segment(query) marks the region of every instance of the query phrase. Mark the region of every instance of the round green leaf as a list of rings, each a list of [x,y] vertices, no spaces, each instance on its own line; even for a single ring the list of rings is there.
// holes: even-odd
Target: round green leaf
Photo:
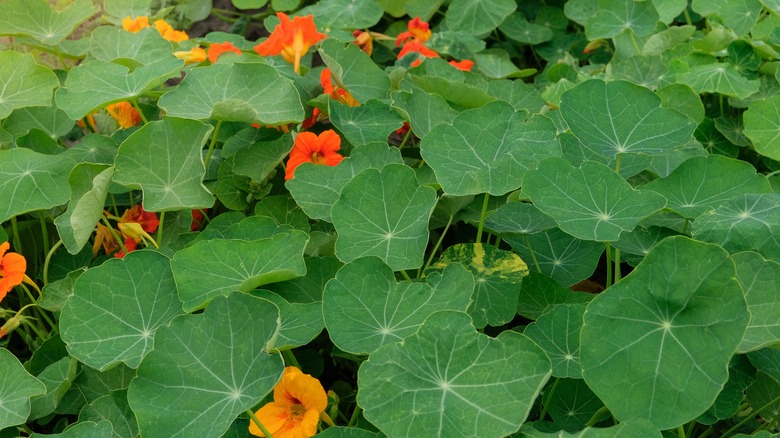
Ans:
[[[53,413],[63,397],[70,387],[78,373],[78,360],[68,356],[57,361],[48,366],[35,377],[46,386],[46,394],[31,398],[31,413],[27,421],[44,417]]]
[[[641,219],[664,207],[666,200],[655,192],[634,190],[621,176],[602,164],[595,162],[587,161],[579,168],[575,168],[562,158],[548,158],[540,163],[536,169],[528,172],[523,181],[523,190],[540,210],[555,219],[561,229],[580,239],[602,241],[616,241],[622,231],[629,231],[635,227]]]
[[[751,140],[754,147],[759,154],[776,160],[780,160],[780,122],[780,94],[769,98],[751,103],[743,115],[745,127],[744,133]]]
[[[536,320],[560,305],[567,304],[587,304],[593,297],[593,295],[585,292],[576,292],[572,290],[542,273],[532,270],[527,277],[523,280],[518,301],[517,313],[522,316],[532,320]]]
[[[243,63],[223,64],[219,63],[190,70],[187,76],[175,90],[164,95],[159,101],[159,106],[171,116],[193,119],[213,119],[229,121],[249,122],[272,125],[302,122],[305,114],[300,100],[300,96],[292,81],[281,76],[275,68],[261,63]]]
[[[266,285],[264,288],[274,292],[287,301],[291,303],[304,303],[321,302],[323,292],[325,285],[330,279],[334,278],[336,273],[344,265],[335,257],[330,256],[326,257],[305,257],[306,271],[306,275],[283,282]]]
[[[3,402],[3,408],[0,412],[0,428],[5,428],[22,424],[26,422],[31,410],[30,398],[47,393],[45,385],[27,372],[16,356],[5,348],[0,348],[0,366],[2,366],[4,376],[0,381],[0,398]]]
[[[52,434],[42,434],[34,433],[29,437],[34,438],[43,438],[47,437],[58,438],[104,438],[112,435],[113,430],[110,422],[105,420],[97,423],[93,421],[81,421],[74,424],[66,430],[60,433]]]
[[[586,19],[585,28],[585,33],[588,40],[592,40],[617,37],[627,31],[639,36],[647,36],[654,32],[659,15],[651,1],[603,0],[599,0],[595,14]]]
[[[140,365],[137,376],[131,383],[128,394],[129,403],[138,420],[141,436],[148,437],[221,436],[240,413],[257,404],[272,388],[279,379],[283,370],[282,356],[267,354],[265,346],[278,330],[279,309],[268,301],[240,293],[235,293],[227,297],[219,297],[201,314],[181,316],[159,330],[155,340],[155,348]]]
[[[27,53],[23,54],[15,51],[1,51],[0,56],[0,120],[8,117],[14,109],[32,106],[47,106],[51,105],[53,89],[58,86],[59,82],[55,74],[48,68],[37,64],[34,57]]]
[[[757,410],[761,408],[761,417],[766,419],[766,421],[771,421],[780,418],[780,382],[767,374],[758,372],[755,380],[747,390],[746,393],[747,400],[753,408]]]
[[[405,165],[397,164],[388,164],[380,170],[374,169],[366,169],[344,185],[339,198],[333,205],[332,210],[333,223],[338,235],[335,247],[336,256],[344,262],[371,255],[379,257],[394,270],[415,269],[422,265],[424,252],[428,242],[428,222],[436,202],[436,194],[433,188],[419,185],[412,169]]]
[[[780,297],[777,296],[777,292],[780,288],[780,263],[764,259],[760,254],[753,252],[741,252],[731,256],[736,266],[737,278],[743,288],[751,316],[750,322],[738,350],[741,353],[755,350],[776,343],[780,337],[780,321],[776,318],[780,311]]]
[[[613,158],[618,154],[633,153],[651,155],[664,154],[673,149],[689,143],[696,124],[685,115],[673,109],[661,107],[661,99],[649,89],[624,81],[605,82],[600,80],[589,80],[564,93],[560,105],[560,112],[573,134],[595,152],[609,158]]]
[[[144,193],[144,208],[148,211],[159,211],[185,209],[208,208],[214,204],[213,196],[202,183],[205,173],[202,150],[213,128],[198,121],[168,117],[162,120],[149,123],[133,133],[120,145],[115,164],[114,182],[136,189],[140,188]]]
[[[477,35],[485,35],[492,31],[517,9],[517,4],[512,0],[453,0],[450,4],[445,16],[446,26],[450,29],[455,29]]]
[[[458,312],[445,311],[432,314],[414,335],[409,336],[401,343],[388,344],[374,352],[367,361],[362,363],[358,373],[358,403],[363,409],[366,418],[391,437],[409,435],[451,437],[458,436],[503,437],[517,431],[527,416],[533,403],[550,374],[550,364],[545,354],[527,337],[512,331],[504,331],[496,339],[476,332],[467,314]],[[513,366],[500,366],[509,363]]]
[[[349,91],[352,96],[359,102],[364,103],[371,99],[386,99],[391,85],[388,75],[364,52],[356,44],[345,44],[331,39],[327,39],[321,43],[319,52],[324,62],[331,72],[334,83],[340,84]]]
[[[660,429],[674,428],[697,417],[711,405],[727,380],[729,361],[740,342],[750,317],[742,290],[736,279],[734,264],[722,248],[683,237],[670,237],[658,244],[629,276],[595,297],[587,307],[581,334],[581,358],[583,378],[619,420],[638,418],[648,419]]]
[[[354,146],[358,146],[373,142],[386,142],[390,134],[401,127],[404,121],[399,114],[392,109],[388,104],[377,100],[371,100],[356,107],[351,107],[334,100],[329,100],[329,117],[334,126],[344,135],[348,142]]]
[[[328,282],[323,293],[323,313],[330,337],[340,349],[355,354],[370,354],[378,348],[389,343],[397,342],[416,332],[428,316],[439,310],[465,311],[470,302],[474,285],[474,278],[459,264],[448,265],[441,274],[435,273],[427,277],[427,283],[396,282],[393,271],[378,258],[369,257],[356,260],[346,265],[339,271],[334,279]]]
[[[647,420],[638,420],[632,419],[630,420],[622,421],[617,425],[605,428],[599,428],[587,427],[577,432],[570,434],[564,431],[558,432],[543,432],[532,429],[529,425],[524,425],[518,438],[559,438],[569,436],[573,438],[604,438],[627,437],[662,438],[663,436],[660,430]]]
[[[0,35],[24,36],[31,37],[47,45],[54,45],[62,41],[82,23],[94,15],[99,10],[93,4],[91,0],[76,0],[60,10],[54,10],[49,2],[42,0],[6,0],[0,3]]]
[[[212,299],[221,295],[228,295],[235,291],[248,292],[264,284],[282,281],[301,276],[306,272],[303,257],[303,251],[308,240],[308,234],[298,231],[290,231],[266,239],[252,240],[227,240],[217,239],[201,241],[176,253],[171,261],[171,265],[178,289],[185,311],[191,311],[204,306]]]
[[[536,167],[541,160],[547,157],[560,156],[560,148],[552,121],[542,116],[533,116],[528,119],[526,111],[516,111],[512,105],[504,101],[495,101],[478,108],[462,112],[452,120],[452,124],[435,126],[423,139],[421,145],[421,155],[434,171],[437,179],[446,193],[453,195],[474,195],[487,192],[493,195],[500,196],[518,188],[525,172]]]
[[[729,63],[711,63],[693,66],[686,72],[678,76],[677,80],[678,82],[689,86],[698,93],[717,93],[742,99],[746,98],[759,90],[760,82],[758,79],[749,79],[739,73],[734,65]]]
[[[553,38],[553,31],[545,26],[528,22],[522,12],[515,12],[510,15],[500,24],[499,29],[509,38],[520,43],[534,45],[548,41]]]
[[[586,304],[561,304],[556,306],[548,312],[540,316],[537,321],[527,326],[523,333],[543,349],[552,363],[552,373],[553,377],[570,378],[581,378],[580,359],[580,331]]]
[[[372,27],[379,22],[384,12],[382,8],[376,1],[370,0],[321,0],[314,5],[300,10],[298,14],[303,15],[313,14],[316,23],[327,31],[327,27],[332,27],[349,30]]]
[[[325,327],[323,320],[322,307],[321,302],[299,303],[291,303],[278,295],[266,290],[258,290],[253,295],[269,300],[279,308],[280,315],[278,335],[266,346],[268,351],[279,351],[299,347],[307,344],[320,334]]]
[[[80,361],[101,371],[123,362],[134,369],[151,349],[156,329],[182,313],[171,271],[168,258],[154,251],[136,251],[126,255],[124,259],[112,259],[99,266],[88,270],[77,279],[73,293],[64,306],[61,315],[61,335],[70,353]]]
[[[105,165],[86,163],[79,163],[71,172],[68,180],[71,192],[71,198],[66,212],[59,216],[54,221],[60,236],[67,250],[72,254],[77,254],[87,242],[93,233],[95,226],[103,215],[103,209],[114,168]]]
[[[101,422],[102,421],[110,421],[112,428],[113,436],[118,437],[134,437],[139,435],[138,426],[134,414],[130,408],[127,399],[127,393],[124,389],[98,398],[81,410],[79,414],[79,423],[87,421]]]
[[[555,221],[549,216],[541,212],[537,207],[530,203],[522,202],[507,202],[486,216],[484,225],[488,229],[496,233],[503,234],[507,233],[512,234],[531,234],[557,227]]]
[[[764,193],[771,192],[771,188],[766,178],[762,175],[757,174],[753,166],[743,161],[728,158],[718,155],[712,155],[703,157],[694,157],[684,162],[667,177],[655,180],[647,184],[642,188],[662,194],[668,201],[667,207],[687,218],[692,219],[728,200],[735,196],[746,193]]]
[[[417,87],[413,87],[408,91],[393,91],[391,95],[394,107],[404,113],[409,121],[413,133],[421,139],[432,129],[436,126],[442,124],[449,124],[458,113],[453,109],[449,105],[444,98],[436,94],[428,93],[423,91]]]
[[[3,129],[12,135],[17,136],[23,135],[34,129],[44,132],[54,139],[67,135],[73,129],[74,123],[72,119],[63,111],[55,105],[44,107],[25,107],[14,110],[3,123]]]
[[[598,398],[582,379],[568,379],[558,379],[552,383],[555,385],[553,396],[549,403],[546,407],[556,426],[562,427],[566,430],[583,430],[589,421],[605,404]],[[584,433],[579,438],[593,437]],[[644,437],[648,435],[644,434],[640,435]],[[615,437],[620,436],[616,433]]]

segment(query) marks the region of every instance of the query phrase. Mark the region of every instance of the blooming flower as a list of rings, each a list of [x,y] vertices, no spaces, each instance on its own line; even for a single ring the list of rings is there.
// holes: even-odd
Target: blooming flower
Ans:
[[[153,23],[154,26],[164,38],[169,41],[175,42],[179,42],[184,41],[190,39],[187,33],[183,31],[179,31],[174,29],[170,24],[163,20],[157,20]]]
[[[363,51],[370,56],[371,56],[373,49],[373,38],[370,33],[365,31],[359,30],[353,31],[353,36],[355,37],[354,44],[358,45],[361,49]]]
[[[276,438],[307,438],[316,434],[319,418],[326,408],[328,401],[326,393],[318,380],[295,367],[285,367],[281,379],[274,389],[274,401],[267,404],[258,410],[255,414],[266,430]],[[249,432],[255,436],[264,437],[265,435],[254,422],[250,422]]]
[[[470,71],[474,64],[474,62],[470,60],[466,59],[467,60],[457,61],[450,61],[449,64],[460,70],[465,71]]]
[[[24,281],[26,268],[26,259],[22,255],[12,252],[5,254],[10,248],[9,242],[0,243],[0,300],[2,300],[10,290]]]
[[[432,50],[428,48],[423,44],[419,42],[414,41],[410,41],[404,45],[397,57],[398,60],[402,58],[409,53],[416,52],[421,56],[427,58],[438,58],[439,54]],[[410,65],[413,67],[420,65],[422,59],[418,58]]]
[[[196,47],[188,51],[175,51],[174,54],[177,58],[184,60],[186,64],[199,63],[205,61],[207,58],[207,53],[202,47]]]
[[[208,58],[210,62],[215,63],[219,56],[223,53],[228,52],[232,52],[241,55],[242,53],[240,49],[239,49],[229,42],[219,43],[211,44],[208,49]]]
[[[359,106],[359,102],[345,89],[340,87],[338,84],[334,86],[332,79],[332,74],[330,68],[326,68],[321,72],[320,79],[324,94],[329,94],[331,98],[352,107]]]
[[[138,125],[141,121],[140,115],[130,102],[126,101],[108,105],[106,109],[109,115],[117,121],[120,127],[127,128]]]
[[[285,179],[288,180],[292,178],[296,167],[305,162],[309,162],[320,165],[336,166],[343,158],[338,152],[341,139],[333,130],[326,130],[319,135],[309,132],[303,132],[299,133],[295,140],[294,145],[287,163]]]
[[[143,29],[150,27],[148,17],[142,16],[132,18],[128,16],[122,19],[122,26],[124,30],[134,33],[141,31]]]
[[[137,243],[133,238],[129,237],[127,237],[124,242],[124,245],[127,250],[128,253],[136,250],[137,248]],[[126,254],[124,250],[121,250],[114,254],[115,259],[116,258],[123,258]]]
[[[306,53],[311,46],[327,36],[317,32],[312,15],[302,17],[297,16],[292,20],[285,14],[281,12],[276,13],[281,22],[276,27],[267,40],[255,46],[254,50],[262,56],[268,56],[281,54],[284,59],[288,62],[293,63],[295,72],[300,74],[300,60]]]
[[[432,37],[432,33],[427,22],[422,21],[418,16],[409,21],[407,25],[408,31],[400,33],[396,39],[396,47],[399,47],[408,41],[423,43]]]
[[[141,204],[136,204],[135,206],[125,211],[120,219],[120,223],[139,223],[144,231],[150,233],[155,232],[159,224],[159,220],[154,212],[145,212]]]

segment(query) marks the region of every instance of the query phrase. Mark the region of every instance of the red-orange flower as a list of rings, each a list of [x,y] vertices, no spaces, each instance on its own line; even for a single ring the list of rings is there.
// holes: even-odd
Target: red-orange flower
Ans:
[[[229,42],[224,42],[222,43],[215,43],[210,45],[208,49],[208,58],[210,62],[215,63],[219,56],[223,53],[228,52],[232,52],[240,55],[242,54],[241,50]]]
[[[117,121],[120,127],[127,128],[138,125],[142,120],[140,115],[130,102],[126,101],[108,105],[106,109],[109,115]]]
[[[312,15],[302,17],[297,15],[292,21],[286,14],[277,11],[277,16],[280,20],[280,24],[278,24],[267,40],[255,46],[254,50],[262,56],[268,56],[281,54],[287,62],[293,63],[295,72],[300,74],[300,60],[304,56],[311,46],[327,36],[317,32]]]
[[[130,237],[126,237],[125,242],[124,240],[124,245],[127,250],[128,253],[136,250],[137,248],[137,243],[134,239]],[[114,254],[115,259],[116,258],[123,258],[126,254],[124,250],[120,250]]]
[[[342,88],[337,84],[334,86],[332,79],[332,74],[330,68],[326,68],[321,72],[320,79],[324,94],[329,94],[331,98],[352,107],[359,106],[360,104],[346,89]]]
[[[432,33],[427,22],[422,21],[418,16],[409,21],[407,25],[408,31],[399,34],[396,39],[396,48],[409,41],[423,43],[432,37]]]
[[[460,70],[465,71],[470,71],[474,64],[474,62],[470,60],[466,59],[467,60],[457,61],[450,61],[449,64]]]
[[[159,220],[154,212],[145,212],[141,204],[136,204],[135,206],[125,211],[120,219],[120,223],[136,223],[140,224],[143,230],[148,233],[151,233],[156,231],[159,224]]]
[[[397,60],[402,58],[409,53],[416,52],[421,56],[427,58],[438,58],[439,54],[432,50],[428,48],[423,44],[415,41],[411,41],[405,44],[398,55]],[[413,67],[417,66],[421,63],[421,59],[417,58],[411,65]]]
[[[191,231],[197,231],[200,227],[202,224],[204,220],[204,214],[202,210],[201,210],[196,209],[191,211],[192,218],[191,227]]]
[[[314,108],[311,117],[308,118],[302,121],[301,125],[302,129],[306,130],[312,127],[320,118],[322,114],[319,108]]]
[[[285,180],[293,178],[294,170],[302,163],[309,162],[320,165],[336,166],[343,158],[339,153],[341,138],[332,130],[326,130],[319,135],[309,132],[300,132],[296,138],[286,166]]]
[[[148,17],[142,16],[132,18],[128,16],[122,19],[122,26],[124,30],[134,33],[141,31],[143,29],[150,27]]]
[[[359,30],[353,31],[353,36],[355,37],[354,44],[358,45],[361,49],[363,51],[370,56],[372,55],[373,47],[373,38],[370,33],[365,31]]]
[[[295,367],[286,367],[279,382],[274,389],[274,401],[267,404],[258,410],[255,414],[266,430],[275,438],[307,438],[316,435],[320,416],[326,408],[328,401],[326,393],[318,380]],[[266,436],[254,422],[250,422],[249,432],[253,435],[261,437]]]
[[[179,31],[174,29],[170,24],[163,20],[157,20],[153,23],[154,26],[164,38],[169,41],[175,42],[179,42],[184,41],[190,39],[187,33],[183,31]]]
[[[25,277],[26,265],[26,259],[21,255],[13,252],[6,254],[10,247],[9,242],[5,242],[0,245],[0,301],[4,298],[9,291],[23,282]]]

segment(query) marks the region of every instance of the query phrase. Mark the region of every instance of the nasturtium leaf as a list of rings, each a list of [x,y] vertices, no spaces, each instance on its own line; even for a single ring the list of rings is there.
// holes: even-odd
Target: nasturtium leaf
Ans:
[[[280,356],[266,353],[265,346],[278,330],[279,309],[268,301],[241,293],[234,293],[227,297],[217,297],[202,314],[180,316],[158,331],[155,341],[155,348],[142,362],[128,392],[129,403],[137,418],[141,435],[147,437],[219,436],[226,431],[237,415],[255,405],[271,390],[283,371],[283,363]]]
[[[689,86],[698,93],[719,93],[727,96],[736,97],[742,99],[746,98],[759,90],[760,82],[758,79],[749,79],[739,73],[734,65],[729,63],[710,63],[693,66],[686,72],[678,75],[677,81],[681,83]]]
[[[81,367],[81,371],[72,384],[70,390],[66,393],[57,409],[57,413],[77,414],[87,404],[91,403],[101,397],[119,391],[127,389],[132,378],[135,378],[135,370],[121,364],[104,372],[100,372],[91,367],[85,366]]]
[[[103,215],[103,209],[114,169],[110,166],[90,163],[80,163],[73,168],[68,179],[70,187],[71,197],[67,211],[56,218],[54,222],[57,227],[58,233],[67,250],[72,254],[77,254],[87,242],[93,233],[95,226]]]
[[[267,285],[263,288],[274,292],[287,301],[291,303],[309,303],[322,301],[322,295],[325,285],[330,279],[334,278],[337,272],[344,264],[335,257],[330,256],[326,257],[305,257],[306,272],[305,276],[282,282]]]
[[[334,83],[340,84],[349,91],[352,96],[359,102],[364,103],[371,99],[385,99],[389,92],[391,84],[388,75],[364,52],[355,44],[344,44],[334,40],[328,39],[322,42],[319,52],[324,62],[331,72]]]
[[[552,363],[552,376],[562,378],[582,378],[579,359],[580,351],[580,331],[585,310],[585,303],[580,304],[559,304],[539,317],[535,322],[527,326],[523,333],[543,349]]]
[[[342,261],[347,262],[366,256],[378,256],[394,270],[415,269],[422,265],[424,253],[428,240],[428,222],[436,202],[436,194],[433,188],[419,185],[412,169],[407,166],[398,164],[389,164],[380,169],[366,169],[344,185],[339,198],[333,205],[332,210],[333,223],[338,235],[335,248],[336,254]]]
[[[112,436],[120,438],[138,436],[138,426],[134,414],[130,408],[127,398],[127,391],[122,390],[100,397],[82,409],[79,414],[79,422],[92,421],[96,422],[107,421],[111,422]]]
[[[520,287],[523,278],[528,275],[528,268],[525,262],[517,255],[509,251],[501,250],[491,245],[476,243],[474,244],[456,244],[445,250],[438,262],[430,267],[434,270],[441,270],[453,263],[460,263],[472,274],[475,280],[475,285],[472,302],[467,311],[473,319],[474,325],[478,328],[483,328],[487,325],[499,326],[509,322],[515,317]]]
[[[137,251],[126,255],[123,259],[111,259],[99,266],[88,270],[77,279],[73,293],[64,306],[61,315],[61,335],[71,354],[83,363],[102,371],[122,362],[135,369],[144,356],[151,350],[156,330],[182,312],[168,258],[154,251]]]
[[[620,250],[625,261],[633,266],[635,266],[660,241],[667,237],[680,234],[670,229],[658,226],[651,226],[644,228],[640,226],[629,232],[621,233],[620,239],[612,243],[613,247]]]
[[[718,117],[714,119],[714,123],[717,130],[732,143],[736,145],[745,147],[750,145],[751,141],[745,136],[743,122],[741,117],[738,118],[734,117]]]
[[[744,134],[751,140],[754,147],[759,154],[776,160],[780,160],[780,113],[780,94],[766,99],[754,102],[749,105],[748,110],[744,112],[743,119],[745,127]]]
[[[684,114],[699,124],[705,119],[705,109],[700,96],[689,87],[685,85],[676,83],[662,87],[655,92],[661,99],[661,105],[662,107],[675,109]]]
[[[25,107],[14,110],[6,119],[3,123],[3,129],[12,135],[17,136],[25,134],[34,129],[44,132],[54,139],[58,138],[67,134],[73,129],[74,121],[63,111],[54,105],[44,107]]]
[[[210,208],[214,202],[213,196],[202,183],[205,172],[202,153],[202,149],[212,131],[212,127],[195,120],[167,117],[162,120],[148,123],[128,137],[120,146],[116,160],[114,182],[136,189],[140,188],[144,194],[144,208],[148,211],[157,211],[202,208]]]
[[[171,44],[161,36],[160,32],[155,29],[149,29],[134,33],[112,26],[102,26],[93,30],[91,34],[91,52],[95,59],[127,66],[132,71],[139,67],[152,65],[156,63],[167,62],[171,60]]]
[[[532,320],[536,320],[560,305],[569,304],[573,305],[586,304],[594,297],[591,294],[582,292],[575,292],[544,274],[531,269],[528,276],[523,280],[518,301],[517,312],[519,315]]]
[[[532,234],[556,227],[556,222],[549,216],[541,212],[537,207],[530,203],[522,202],[507,202],[495,210],[487,214],[484,224],[487,229],[499,234]]]
[[[334,279],[328,282],[323,293],[322,311],[329,334],[335,345],[344,351],[354,354],[370,354],[383,345],[400,341],[416,332],[429,315],[441,310],[465,311],[470,302],[475,280],[461,265],[451,264],[440,274],[436,273],[427,277],[427,283],[397,282],[391,269],[376,257],[366,257],[350,262],[339,271]]]
[[[54,10],[48,1],[42,0],[6,0],[0,3],[0,35],[21,36],[31,37],[47,45],[54,45],[62,41],[82,23],[98,12],[98,8],[93,5],[91,0],[75,0],[66,7],[60,10]]]
[[[441,55],[447,55],[453,58],[461,60],[466,59],[473,59],[475,54],[484,50],[486,46],[485,41],[469,33],[457,30],[444,30],[434,32],[429,40],[425,42],[425,45]]]
[[[733,417],[737,413],[744,398],[745,391],[755,379],[756,370],[749,360],[747,355],[738,354],[733,356],[729,364],[729,376],[728,380],[712,405],[703,415],[697,418],[697,422],[704,424],[713,424],[719,419],[727,419]]]
[[[771,347],[767,347],[762,349],[751,352],[747,354],[751,364],[758,370],[763,372],[776,379],[776,380],[780,379],[780,349]]]
[[[754,381],[746,392],[746,399],[755,410],[762,409],[759,414],[768,421],[773,421],[780,417],[780,382],[771,376],[762,372],[758,372]]]
[[[263,216],[273,218],[279,225],[289,225],[294,228],[308,233],[310,229],[309,219],[301,209],[290,196],[275,195],[263,198],[260,203],[256,204],[254,213],[259,216]]]
[[[582,379],[565,378],[553,381],[555,396],[551,398],[546,407],[556,426],[562,427],[566,430],[578,431],[584,429],[593,416],[604,406],[603,402],[598,398]]]
[[[387,164],[403,162],[399,150],[382,143],[373,143],[355,148],[350,156],[334,167],[330,166],[321,166],[305,163],[301,164],[295,171],[295,177],[285,183],[297,203],[310,218],[331,221],[331,208],[338,199],[344,186],[358,174],[369,168],[381,169]]]
[[[73,145],[61,154],[72,159],[77,162],[86,162],[113,165],[118,148],[118,144],[116,140],[102,135],[93,133],[83,137],[80,142]]]
[[[386,142],[392,132],[402,127],[404,121],[402,117],[387,104],[381,101],[372,99],[356,107],[351,107],[334,100],[329,101],[329,117],[334,126],[341,132],[349,143],[354,146],[364,145],[373,142]]]
[[[60,155],[46,155],[23,148],[16,148],[8,150],[0,150],[0,223],[20,214],[26,213],[36,210],[52,208],[66,203],[70,197],[67,178],[75,163],[70,158]]]
[[[473,55],[477,68],[482,74],[491,79],[518,78],[530,76],[536,73],[536,69],[530,68],[521,70],[512,62],[510,54],[505,49],[487,49]]]
[[[508,102],[514,106],[516,110],[526,110],[530,113],[538,113],[546,106],[545,101],[542,99],[538,90],[522,81],[512,80],[493,80],[488,82],[488,92],[492,95]]]
[[[650,422],[646,420],[636,419],[629,419],[611,427],[601,428],[587,427],[577,432],[569,433],[564,431],[550,432],[544,432],[533,429],[528,425],[524,425],[521,430],[517,438],[606,438],[625,437],[661,438],[664,436],[660,430]]]
[[[717,10],[714,14],[721,18],[723,24],[738,36],[742,36],[748,33],[762,15],[762,4],[757,0],[718,0],[713,2],[716,6]]]
[[[632,153],[652,155],[663,154],[672,149],[683,146],[691,140],[696,124],[685,115],[676,110],[662,107],[660,98],[649,89],[624,81],[605,82],[600,80],[589,80],[564,93],[562,97],[560,108],[561,114],[574,135],[586,144],[588,148],[605,157],[614,157],[618,154]]]
[[[46,394],[46,388],[43,383],[28,373],[15,355],[3,347],[0,351],[0,365],[4,371],[4,378],[0,380],[0,398],[3,402],[3,408],[0,412],[0,429],[25,423],[31,411],[30,398]]]
[[[776,318],[780,310],[780,299],[776,293],[780,286],[780,263],[764,259],[760,254],[753,252],[741,252],[731,256],[736,266],[737,279],[742,286],[751,316],[747,330],[738,349],[740,353],[751,351],[777,343],[780,338],[780,321]]]
[[[0,119],[6,118],[16,109],[32,106],[50,106],[52,102],[52,96],[53,90],[59,83],[55,74],[48,68],[36,63],[35,58],[29,53],[24,54],[14,51],[0,51]],[[4,5],[0,2],[0,8]],[[37,2],[32,0],[31,4]]]
[[[437,179],[446,193],[453,195],[465,195],[485,193],[498,196],[519,188],[525,172],[536,167],[541,160],[547,157],[560,156],[560,148],[553,123],[548,118],[541,116],[527,117],[526,111],[516,111],[512,105],[504,101],[496,101],[478,108],[465,111],[454,118],[451,125],[439,125],[432,129],[422,140],[421,153],[427,164],[432,167]]]
[[[308,238],[305,232],[291,231],[265,239],[251,240],[227,240],[217,239],[202,241],[177,252],[172,259],[171,265],[178,289],[185,311],[191,311],[204,306],[215,297],[222,295],[226,296],[235,291],[248,292],[264,284],[282,281],[301,276],[306,273],[303,258],[303,251]]]
[[[52,414],[71,385],[78,373],[78,361],[69,356],[61,359],[51,364],[35,377],[46,386],[46,394],[31,398],[31,412],[28,420],[41,418]]]
[[[114,17],[119,21],[123,18],[129,16],[133,17],[150,15],[152,0],[104,0],[103,4],[103,8],[106,14]]]
[[[631,274],[594,298],[587,307],[581,334],[581,358],[583,378],[619,420],[638,418],[650,420],[660,429],[674,428],[695,418],[706,410],[713,402],[728,378],[728,364],[742,338],[750,317],[742,290],[736,278],[733,262],[722,248],[683,237],[670,237],[657,244]]]
[[[414,335],[408,337],[401,343],[388,344],[374,352],[367,361],[362,363],[358,373],[358,403],[364,410],[365,417],[389,436],[406,436],[411,431],[420,436],[464,436],[501,437],[515,432],[526,418],[534,401],[550,374],[550,364],[545,354],[527,337],[512,331],[506,331],[494,338],[476,332],[468,316],[462,312],[443,311],[432,314]],[[513,366],[500,366],[510,362]]]
[[[175,90],[164,95],[159,101],[159,106],[171,116],[201,120],[210,118],[227,121],[250,122],[272,125],[301,122],[305,116],[298,91],[290,80],[282,76],[274,67],[261,63],[235,63],[233,64],[218,64],[195,68],[189,71],[187,76]]]
[[[621,176],[605,166],[596,162],[585,162],[579,169],[572,166],[563,158],[548,158],[540,163],[537,168],[526,173],[523,183],[523,190],[541,211],[553,217],[561,229],[583,240],[610,241],[617,240],[622,231],[629,231],[635,227],[641,219],[664,207],[666,200],[655,192],[634,190]]]
[[[247,147],[238,150],[228,160],[233,160],[232,166],[232,170],[235,174],[249,177],[254,181],[260,182],[271,176],[279,164],[289,153],[293,146],[293,139],[289,134],[272,141],[265,141],[254,143]]]
[[[642,48],[642,55],[647,56],[661,55],[664,51],[673,47],[681,43],[687,42],[697,29],[691,25],[683,25],[681,26],[672,26],[660,32],[655,33],[648,38]]]
[[[654,90],[659,87],[668,68],[661,62],[660,56],[642,56],[638,55],[630,58],[615,60],[610,63],[610,71],[612,79],[628,81],[646,88]]]
[[[511,0],[453,0],[448,7],[445,17],[446,26],[450,29],[455,29],[477,35],[484,35],[490,33],[511,14],[516,10],[517,4]]]
[[[499,29],[502,32],[509,38],[523,44],[536,45],[553,39],[553,31],[545,26],[529,22],[521,12],[515,12],[510,15],[500,24]]]
[[[590,276],[594,272],[604,248],[603,244],[597,242],[578,239],[556,228],[549,231],[520,237],[514,236],[504,236],[504,240],[528,263],[533,270],[538,270],[565,286],[570,286]]]
[[[338,426],[334,427],[329,427],[323,431],[317,434],[318,438],[382,438],[386,436],[380,432],[372,432],[368,430],[357,427],[351,427]],[[398,0],[388,0],[395,3]]]
[[[721,245],[728,251],[733,253],[741,251],[756,251],[768,259],[780,262],[780,194],[774,193],[740,195],[726,201],[716,208],[697,217],[693,224],[692,234],[695,238]]]
[[[391,93],[392,103],[393,107],[406,114],[408,120],[413,133],[418,137],[422,138],[432,129],[436,126],[442,124],[449,124],[458,113],[453,109],[449,105],[444,98],[436,94],[428,93],[423,91],[417,87],[413,87],[408,91],[395,91]]]
[[[270,351],[279,351],[299,347],[307,344],[320,334],[325,327],[323,320],[322,307],[321,302],[299,303],[291,303],[273,292],[261,289],[251,293],[255,296],[266,299],[276,305],[279,309],[280,314],[278,334],[267,344],[266,349]]]
[[[106,420],[97,423],[93,421],[80,421],[74,424],[66,430],[60,433],[50,434],[44,434],[34,433],[29,437],[34,438],[44,438],[48,437],[57,438],[104,438],[112,435],[113,429],[111,423]]]
[[[382,17],[384,10],[375,0],[321,0],[315,4],[300,10],[300,15],[305,15],[312,14],[317,25],[321,27],[332,27],[349,30],[370,28],[379,22]]]
[[[214,239],[227,239],[254,240],[267,238],[272,236],[277,233],[279,227],[276,221],[272,217],[258,216],[245,217],[237,211],[232,214],[223,214],[218,216],[211,221],[205,230],[198,234],[191,244],[196,243],[200,241]]]
[[[667,177],[658,179],[647,184],[642,188],[662,194],[668,201],[667,207],[687,218],[694,219],[706,211],[714,208],[735,196],[746,193],[767,193],[772,191],[768,181],[763,175],[757,174],[755,168],[746,162],[717,155],[691,158],[684,162]]]
[[[651,1],[600,0],[599,1],[595,13],[588,18],[585,23],[585,33],[588,40],[592,40],[616,37],[627,31],[631,31],[635,36],[649,36],[654,30],[659,19],[659,15]]]
[[[594,15],[597,11],[599,7],[599,0],[568,0],[564,6],[564,13],[566,17],[580,25],[584,26],[588,18]]]

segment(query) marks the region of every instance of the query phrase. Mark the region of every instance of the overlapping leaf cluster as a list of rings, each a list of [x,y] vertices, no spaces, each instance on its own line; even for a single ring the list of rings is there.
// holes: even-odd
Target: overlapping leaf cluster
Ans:
[[[359,0],[233,0],[234,10],[213,12],[231,19],[238,34],[251,22],[270,32],[278,22],[271,11],[313,16],[319,30],[329,35],[304,62],[301,75],[280,57],[259,57],[242,35],[217,32],[176,44],[152,28],[133,33],[120,29],[121,18],[154,14],[198,22],[210,15],[211,1],[187,0],[167,9],[152,1],[76,0],[58,10],[43,0],[0,0],[0,33],[11,38],[0,55],[0,239],[9,241],[31,261],[28,275],[44,286],[36,307],[57,322],[45,338],[34,339],[20,329],[1,350],[0,429],[62,433],[56,436],[247,436],[247,410],[260,404],[294,358],[336,392],[329,409],[337,423],[321,436],[560,436],[661,436],[662,430],[694,436],[778,428],[780,405],[780,192],[780,3],[769,0],[584,0],[552,1],[476,0],[429,1]],[[118,259],[93,254],[90,242],[106,211],[138,202],[161,217],[155,243]],[[337,130],[345,157],[337,166],[300,165],[291,180],[284,181],[284,160],[315,109],[322,115],[310,131]],[[440,57],[396,56],[395,38],[413,16],[433,24],[428,46]],[[243,53],[227,53],[213,63],[187,64],[173,52],[227,41]],[[147,120],[141,126],[117,130],[103,108],[122,101],[134,102]],[[360,105],[345,105],[324,94],[319,79],[323,67]],[[370,56],[354,43],[353,31],[370,30],[375,48]],[[192,227],[192,210],[207,210],[208,225]],[[471,71],[456,69],[447,60],[474,60]],[[21,294],[2,303],[18,310],[27,298]],[[581,293],[583,281],[606,286]]]

